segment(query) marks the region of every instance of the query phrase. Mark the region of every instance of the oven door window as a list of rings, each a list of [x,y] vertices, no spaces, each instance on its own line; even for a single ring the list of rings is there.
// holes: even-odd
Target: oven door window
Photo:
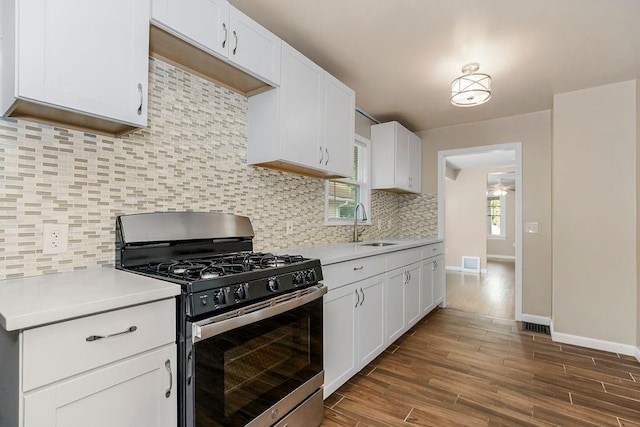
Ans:
[[[322,371],[322,298],[276,316],[247,325],[195,343],[195,386],[194,393],[196,426],[243,426]]]

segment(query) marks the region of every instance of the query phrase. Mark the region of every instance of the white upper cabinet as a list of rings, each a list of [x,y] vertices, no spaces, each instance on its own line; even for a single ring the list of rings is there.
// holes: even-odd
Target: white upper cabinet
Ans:
[[[277,86],[280,81],[280,59],[281,41],[278,37],[232,6],[225,0],[153,0],[152,15],[152,23],[162,29],[198,48],[232,64],[253,76]],[[161,48],[162,56],[180,55],[180,52],[170,52],[181,47],[175,46],[166,50]],[[196,61],[207,61],[203,56]],[[178,58],[177,62],[185,62]],[[222,68],[219,72],[226,71]]]
[[[396,121],[374,125],[371,128],[372,154],[372,188],[405,193],[421,193],[421,186],[422,140]]]
[[[280,82],[281,52],[281,39],[231,5],[230,10],[230,31],[228,47],[229,51],[228,56],[231,62],[250,73],[277,86]]]
[[[227,0],[153,0],[152,7],[152,22],[160,27],[180,36],[184,39],[204,50],[215,52],[227,58],[230,31],[229,16],[230,6]]]
[[[2,114],[20,117],[33,117],[116,133],[147,125],[149,18],[150,0],[105,0],[88,2],[84,0],[2,0]]]
[[[279,88],[253,96],[249,98],[248,163],[320,177],[347,177],[352,175],[355,105],[355,93],[350,89],[283,41],[282,46],[281,80]]]

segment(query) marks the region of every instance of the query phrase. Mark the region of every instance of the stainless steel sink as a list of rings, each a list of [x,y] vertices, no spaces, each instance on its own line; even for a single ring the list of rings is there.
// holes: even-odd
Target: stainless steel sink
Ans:
[[[375,242],[371,243],[364,243],[359,245],[361,246],[365,246],[382,247],[387,246],[396,245],[396,243],[378,242]]]

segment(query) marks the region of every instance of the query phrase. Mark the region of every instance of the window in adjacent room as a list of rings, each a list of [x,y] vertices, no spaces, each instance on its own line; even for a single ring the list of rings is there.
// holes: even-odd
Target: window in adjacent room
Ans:
[[[355,208],[358,203],[363,203],[368,220],[361,223],[366,224],[370,224],[371,213],[370,208],[370,168],[371,160],[370,149],[370,141],[356,134],[353,148],[354,152],[354,157],[353,172],[351,177],[331,180],[327,180],[326,185],[326,191],[325,206],[326,210],[325,221],[325,225],[344,225],[353,223]],[[361,209],[358,213],[358,218],[361,218]]]
[[[505,195],[495,195],[491,194],[487,196],[487,238],[505,238],[505,232],[506,228],[505,223]]]

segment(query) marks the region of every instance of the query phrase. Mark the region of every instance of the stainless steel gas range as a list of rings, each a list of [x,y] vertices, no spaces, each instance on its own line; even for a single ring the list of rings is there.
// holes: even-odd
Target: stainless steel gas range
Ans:
[[[179,427],[222,426],[317,426],[323,421],[322,386],[323,382],[322,339],[323,310],[322,297],[325,292],[320,261],[299,256],[282,256],[252,252],[254,232],[249,219],[241,216],[203,212],[165,212],[119,216],[116,221],[116,268],[176,283],[182,287],[177,306],[178,388]]]

